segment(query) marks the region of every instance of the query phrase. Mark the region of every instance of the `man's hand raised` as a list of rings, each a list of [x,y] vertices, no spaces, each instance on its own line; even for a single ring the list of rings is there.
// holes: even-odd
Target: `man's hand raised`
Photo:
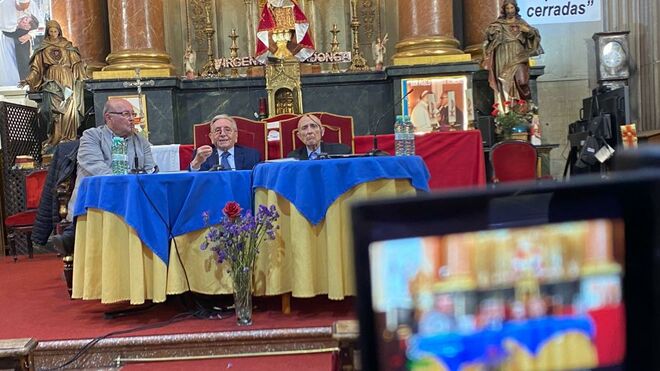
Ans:
[[[196,152],[195,158],[192,160],[190,165],[192,169],[197,170],[201,167],[201,166],[206,160],[213,152],[213,148],[211,146],[207,145],[202,145],[204,146],[199,147]]]

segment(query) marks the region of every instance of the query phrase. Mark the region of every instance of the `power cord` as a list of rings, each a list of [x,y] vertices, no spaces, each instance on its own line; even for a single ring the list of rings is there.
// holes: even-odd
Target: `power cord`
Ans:
[[[105,339],[111,337],[139,331],[163,327],[192,318],[196,317],[193,312],[187,312],[185,313],[179,313],[166,321],[144,325],[124,330],[114,331],[93,339],[86,344],[72,357],[63,363],[53,368],[47,369],[45,370],[58,370],[66,367],[77,361],[79,359],[96,344]]]

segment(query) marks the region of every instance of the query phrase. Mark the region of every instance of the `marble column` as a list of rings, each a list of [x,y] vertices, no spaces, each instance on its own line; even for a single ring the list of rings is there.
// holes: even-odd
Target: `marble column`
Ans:
[[[398,2],[399,20],[399,41],[396,45],[396,53],[394,57],[394,64],[419,64],[436,63],[446,61],[456,61],[456,58],[445,58],[449,56],[465,54],[459,48],[459,43],[454,36],[453,13],[453,0],[409,0]]]
[[[106,65],[105,59],[109,51],[109,42],[107,12],[106,4],[105,0],[89,0],[85,1],[73,0],[52,0],[52,18],[60,23],[64,36],[72,42],[74,46],[79,48],[83,61],[86,63],[88,72],[100,70]]]
[[[500,6],[501,0],[465,0],[463,4],[464,14],[464,20],[465,52],[471,54],[473,60],[479,60],[483,59],[483,45],[485,37],[485,30],[489,24],[498,18],[500,11]]]
[[[111,52],[107,59],[108,65],[103,70],[132,70],[138,67],[145,69],[168,69],[170,74],[174,74],[174,67],[170,62],[170,58],[165,49],[165,42],[163,8],[163,0],[108,0],[108,11],[109,15]]]
[[[245,7],[246,12],[247,32],[247,45],[248,55],[254,56],[255,52],[256,42],[256,33],[258,18],[260,15],[257,4],[255,4],[255,0],[244,0]]]

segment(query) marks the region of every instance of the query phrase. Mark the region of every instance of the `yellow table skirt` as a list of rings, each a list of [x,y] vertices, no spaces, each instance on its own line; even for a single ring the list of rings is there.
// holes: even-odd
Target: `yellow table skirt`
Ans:
[[[192,292],[211,294],[232,294],[232,286],[226,264],[216,265],[212,251],[201,251],[199,247],[204,239],[206,230],[195,231],[175,238],[176,244],[170,245],[170,262],[168,266],[141,242],[135,231],[117,215],[97,209],[89,209],[87,213],[77,219],[76,239],[74,257],[73,298],[98,299],[105,303],[130,300],[130,304],[140,304],[147,300],[164,302],[167,294],[176,294],[188,291],[188,281]],[[355,295],[350,218],[350,205],[354,200],[417,194],[408,180],[380,180],[358,185],[342,195],[328,209],[325,219],[316,226],[311,225],[291,203],[273,191],[257,189],[254,204],[276,205],[280,216],[276,240],[266,242],[257,261],[254,290],[256,295],[274,295],[291,292],[294,297],[310,297],[325,293],[332,299],[340,300],[349,295]]]
[[[323,221],[314,226],[287,200],[274,191],[258,188],[255,195],[255,204],[276,205],[280,216],[276,241],[268,241],[268,246],[257,261],[256,287],[259,292],[269,295],[291,292],[293,297],[311,297],[321,294],[327,294],[330,299],[340,300],[347,296],[355,295],[354,260],[352,245],[350,215],[350,205],[357,200],[409,195],[416,195],[416,190],[408,180],[385,179],[361,184],[341,195],[329,208]]]

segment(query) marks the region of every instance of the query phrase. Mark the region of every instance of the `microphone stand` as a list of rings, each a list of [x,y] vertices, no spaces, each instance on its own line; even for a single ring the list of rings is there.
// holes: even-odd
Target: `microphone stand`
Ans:
[[[132,141],[134,149],[134,166],[130,171],[131,174],[147,174],[146,169],[143,167],[139,167],[139,160],[136,148],[136,143],[135,145],[136,138],[132,138]],[[133,134],[134,136],[138,134]]]
[[[411,89],[399,100],[390,105],[385,111],[379,118],[374,126],[372,131],[373,139],[373,147],[371,151],[367,152],[367,156],[389,156],[390,154],[382,150],[378,149],[378,145],[377,132],[381,122],[387,114],[397,106],[402,103],[404,99],[412,93],[415,89]]]

